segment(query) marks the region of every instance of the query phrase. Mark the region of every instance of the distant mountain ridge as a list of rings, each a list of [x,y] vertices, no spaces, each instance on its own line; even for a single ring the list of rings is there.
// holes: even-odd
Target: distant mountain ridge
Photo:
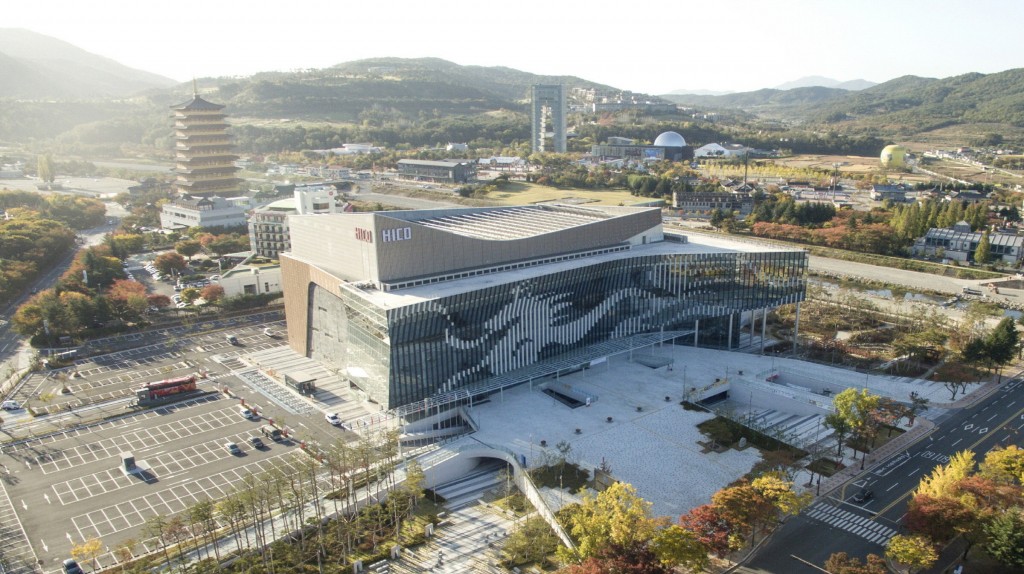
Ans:
[[[739,109],[753,113],[806,123],[840,125],[859,130],[877,130],[883,133],[910,135],[953,125],[970,123],[1007,124],[1024,128],[1024,67],[991,74],[974,73],[940,79],[904,76],[858,91],[823,87],[800,87],[787,90],[767,89],[719,96],[667,95],[662,97],[678,104],[696,106],[712,109]]]
[[[179,84],[174,80],[152,73],[127,67],[113,60],[90,53],[64,41],[24,29],[0,28],[0,89],[0,97],[26,99],[81,99],[128,96],[145,90],[170,87]]]
[[[781,109],[804,108],[808,106],[815,106],[826,101],[847,97],[851,93],[845,89],[820,87],[801,87],[785,90],[768,88],[749,92],[734,93],[717,96],[704,96],[689,94],[669,94],[661,97],[678,104],[715,108],[736,108],[755,112],[766,108]]]
[[[807,76],[796,80],[784,83],[774,87],[774,89],[785,90],[807,87],[821,87],[842,89],[852,91],[857,91],[869,88],[879,84],[862,79],[845,81],[841,81],[821,76]]]

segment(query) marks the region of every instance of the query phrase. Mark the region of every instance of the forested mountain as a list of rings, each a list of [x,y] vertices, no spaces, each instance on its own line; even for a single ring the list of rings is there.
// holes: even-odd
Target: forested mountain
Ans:
[[[362,120],[368,115],[404,115],[408,119],[426,118],[453,115],[470,115],[505,109],[524,110],[529,98],[530,87],[535,84],[565,84],[568,90],[574,87],[604,87],[579,78],[567,76],[542,76],[503,67],[463,66],[435,58],[408,59],[392,58],[376,58],[339,64],[330,68],[290,73],[267,73],[240,80],[206,80],[201,85],[216,84],[218,90],[209,97],[229,106],[233,114],[257,117],[344,121]]]
[[[178,83],[171,79],[125,66],[113,60],[92,54],[63,41],[24,29],[0,28],[0,98],[39,99],[84,99],[104,97],[122,97],[153,88],[167,88]]]
[[[988,123],[1024,127],[1024,68],[989,74],[975,73],[940,79],[905,76],[858,91],[818,87],[777,90],[769,89],[717,96],[669,95],[663,97],[680,104],[699,106],[707,108],[738,108],[765,115],[781,117],[810,124],[823,124],[859,130],[873,130],[885,133],[913,134],[957,124]]]
[[[993,74],[975,73],[941,79],[904,76],[862,91],[851,93],[847,98],[820,106],[817,110],[810,110],[809,120],[825,122],[856,121],[864,125],[886,125],[915,126],[922,130],[954,123],[1004,123],[1024,127],[1024,67]]]
[[[814,86],[796,88],[785,90],[768,88],[755,91],[718,95],[672,94],[661,96],[665,99],[680,104],[708,108],[737,108],[754,112],[772,112],[777,115],[791,115],[799,117],[803,112],[824,102],[846,98],[851,92],[843,89]]]

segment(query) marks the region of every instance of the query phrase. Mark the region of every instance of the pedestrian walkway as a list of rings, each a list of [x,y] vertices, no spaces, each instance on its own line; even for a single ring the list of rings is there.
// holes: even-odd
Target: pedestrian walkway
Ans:
[[[842,509],[832,505],[820,499],[804,512],[804,516],[839,528],[872,542],[883,546],[887,544],[890,539],[897,534],[895,530],[868,518]]]
[[[499,565],[501,544],[514,528],[514,521],[497,509],[481,505],[476,505],[462,508],[452,513],[442,521],[434,536],[425,545],[404,551],[400,560],[392,561],[388,565],[391,572],[406,573],[434,572],[441,574],[453,574],[508,573],[506,569]]]
[[[875,463],[885,460],[894,454],[905,450],[911,445],[922,439],[933,431],[936,425],[929,420],[918,417],[913,427],[908,431],[875,450],[867,455],[866,465],[863,469],[857,464],[852,464],[822,481],[820,492],[825,496],[866,470],[871,468]]]
[[[295,353],[290,347],[284,345],[258,351],[238,357],[244,362],[259,369],[264,378],[283,392],[299,397],[303,402],[325,413],[337,413],[343,422],[355,421],[379,412],[379,407],[362,399],[358,394],[350,391],[348,381],[326,368],[318,361]],[[311,396],[302,396],[282,383],[285,374],[301,372],[315,379],[316,392]]]

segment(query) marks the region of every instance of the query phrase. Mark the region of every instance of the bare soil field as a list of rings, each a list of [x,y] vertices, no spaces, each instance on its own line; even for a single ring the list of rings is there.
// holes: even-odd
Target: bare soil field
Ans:
[[[486,199],[512,205],[523,205],[554,201],[584,204],[609,205],[620,205],[629,206],[658,201],[658,198],[648,198],[635,196],[625,190],[587,190],[581,189],[565,190],[523,182],[512,182],[501,190],[487,194]]]
[[[860,174],[880,171],[879,157],[824,155],[798,155],[794,157],[775,159],[775,163],[782,166],[795,168],[816,169],[831,171],[836,163],[841,164],[839,168],[841,173],[855,173]]]

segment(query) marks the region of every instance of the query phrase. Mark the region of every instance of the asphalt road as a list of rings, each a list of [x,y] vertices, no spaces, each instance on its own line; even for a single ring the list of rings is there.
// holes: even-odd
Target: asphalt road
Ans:
[[[820,566],[834,552],[844,551],[853,556],[863,557],[870,553],[883,555],[885,542],[893,535],[901,532],[909,498],[921,479],[937,466],[948,462],[951,455],[964,450],[974,451],[978,461],[992,448],[1012,444],[1023,446],[1021,430],[1024,426],[1024,380],[1019,373],[1016,378],[1007,380],[999,390],[973,406],[943,414],[936,420],[937,426],[932,433],[906,450],[876,464],[836,491],[812,504],[804,513],[789,520],[739,573],[820,574],[821,570],[804,564],[801,560]],[[875,496],[866,503],[858,504],[852,498],[863,488],[871,490]]]

